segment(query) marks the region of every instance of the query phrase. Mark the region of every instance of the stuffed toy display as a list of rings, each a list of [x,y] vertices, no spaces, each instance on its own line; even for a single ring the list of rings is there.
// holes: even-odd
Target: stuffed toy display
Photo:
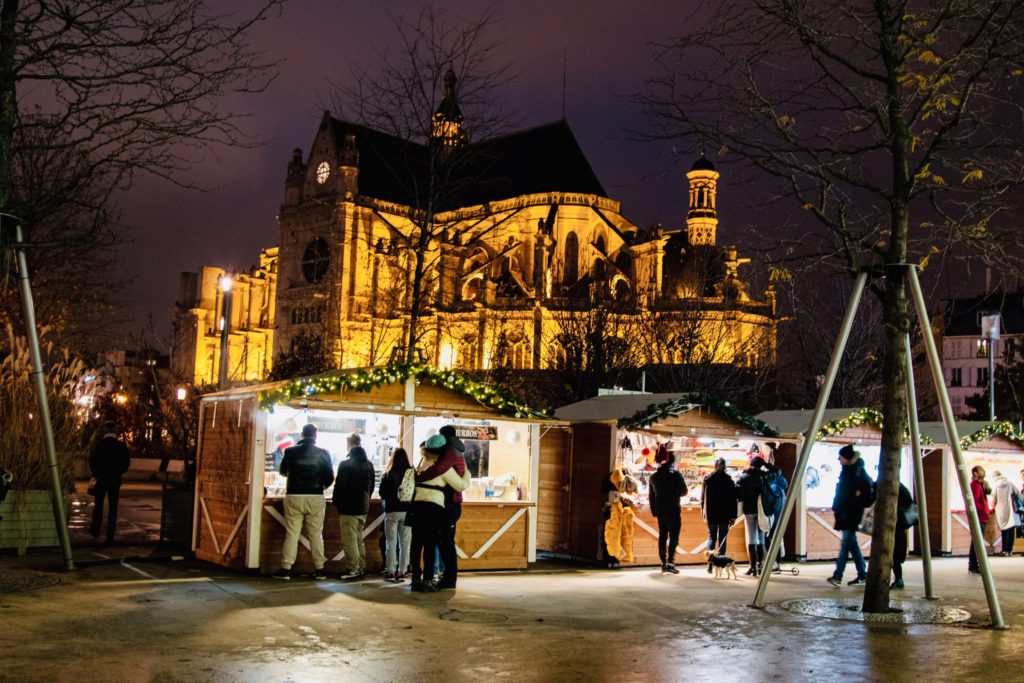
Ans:
[[[633,546],[634,522],[635,514],[632,508],[635,504],[632,495],[636,493],[638,488],[636,480],[618,467],[611,472],[610,481],[615,486],[614,499],[610,504],[610,517],[605,524],[604,537],[609,556],[614,557],[624,562],[630,563],[634,561]]]

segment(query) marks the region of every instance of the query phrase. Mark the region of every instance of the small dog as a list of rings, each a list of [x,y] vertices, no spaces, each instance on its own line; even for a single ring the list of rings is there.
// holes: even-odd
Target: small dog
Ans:
[[[705,551],[705,556],[707,557],[708,573],[714,571],[715,579],[723,578],[723,574],[727,581],[730,578],[738,580],[736,569],[735,562],[732,558]]]

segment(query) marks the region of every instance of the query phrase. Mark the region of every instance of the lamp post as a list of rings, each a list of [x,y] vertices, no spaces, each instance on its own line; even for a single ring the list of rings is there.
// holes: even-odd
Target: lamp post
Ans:
[[[987,345],[988,371],[989,415],[989,422],[995,422],[995,382],[994,371],[995,345],[999,338],[1000,314],[995,313],[982,317],[982,333]]]
[[[232,289],[233,281],[230,276],[225,275],[220,281],[222,293],[222,308],[221,331],[219,362],[219,375],[218,388],[222,390],[226,388],[228,383],[229,355],[229,341],[231,314]]]

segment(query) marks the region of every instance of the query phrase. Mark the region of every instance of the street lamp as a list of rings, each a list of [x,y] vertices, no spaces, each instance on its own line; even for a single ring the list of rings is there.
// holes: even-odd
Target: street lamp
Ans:
[[[187,394],[187,389],[183,386],[177,388],[176,395],[177,400],[182,401],[186,400]]]
[[[989,418],[990,422],[995,422],[995,387],[994,364],[994,356],[996,343],[999,338],[1000,314],[994,313],[982,317],[982,335],[986,341],[988,361]]]
[[[227,387],[229,362],[229,338],[230,330],[232,289],[233,279],[226,275],[220,279],[223,300],[222,305],[221,332],[219,366],[219,375],[218,388],[222,390]]]

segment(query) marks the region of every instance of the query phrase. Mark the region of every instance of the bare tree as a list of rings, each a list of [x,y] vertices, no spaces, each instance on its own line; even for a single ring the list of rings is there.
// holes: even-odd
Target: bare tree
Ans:
[[[42,324],[68,325],[67,308],[51,303],[59,296],[77,303],[92,295],[97,275],[109,279],[110,248],[122,237],[109,203],[112,192],[129,187],[137,173],[147,173],[187,185],[180,173],[209,146],[251,144],[239,126],[241,114],[224,105],[224,95],[263,91],[274,71],[249,44],[250,33],[283,0],[263,0],[251,14],[237,19],[217,13],[202,0],[73,0],[66,2],[3,0],[0,4],[0,213],[18,216],[36,260],[32,273],[43,283],[60,278],[64,289],[40,287]]]
[[[661,55],[666,69],[642,98],[658,122],[654,137],[699,140],[717,144],[775,183],[780,194],[795,201],[828,240],[828,255],[850,273],[866,268],[886,277],[872,286],[881,300],[884,335],[882,366],[884,425],[875,528],[863,609],[868,612],[887,612],[900,456],[907,421],[903,339],[910,322],[904,275],[907,262],[924,266],[933,255],[953,249],[1002,257],[1020,243],[1020,230],[1007,215],[1008,201],[1021,183],[1024,167],[1019,147],[1022,105],[1020,81],[1024,3],[1019,0],[954,0],[940,3],[893,0],[858,1],[837,5],[782,0],[736,1],[708,9],[708,19],[667,46]]]
[[[406,256],[407,290],[402,300],[404,322],[401,345],[406,363],[414,360],[419,339],[431,329],[422,319],[430,314],[440,295],[436,274],[440,266],[443,246],[465,246],[495,231],[507,218],[492,219],[485,211],[472,213],[456,208],[474,204],[500,160],[489,155],[486,147],[467,143],[491,138],[508,124],[509,118],[496,93],[512,78],[508,66],[496,59],[500,42],[490,37],[496,17],[492,10],[470,20],[454,19],[430,6],[413,19],[393,17],[399,45],[393,53],[382,55],[372,68],[356,68],[350,81],[337,87],[333,107],[344,116],[351,116],[366,126],[416,144],[406,147],[407,154],[381,154],[393,178],[410,200],[403,223],[391,223],[392,245]]]

